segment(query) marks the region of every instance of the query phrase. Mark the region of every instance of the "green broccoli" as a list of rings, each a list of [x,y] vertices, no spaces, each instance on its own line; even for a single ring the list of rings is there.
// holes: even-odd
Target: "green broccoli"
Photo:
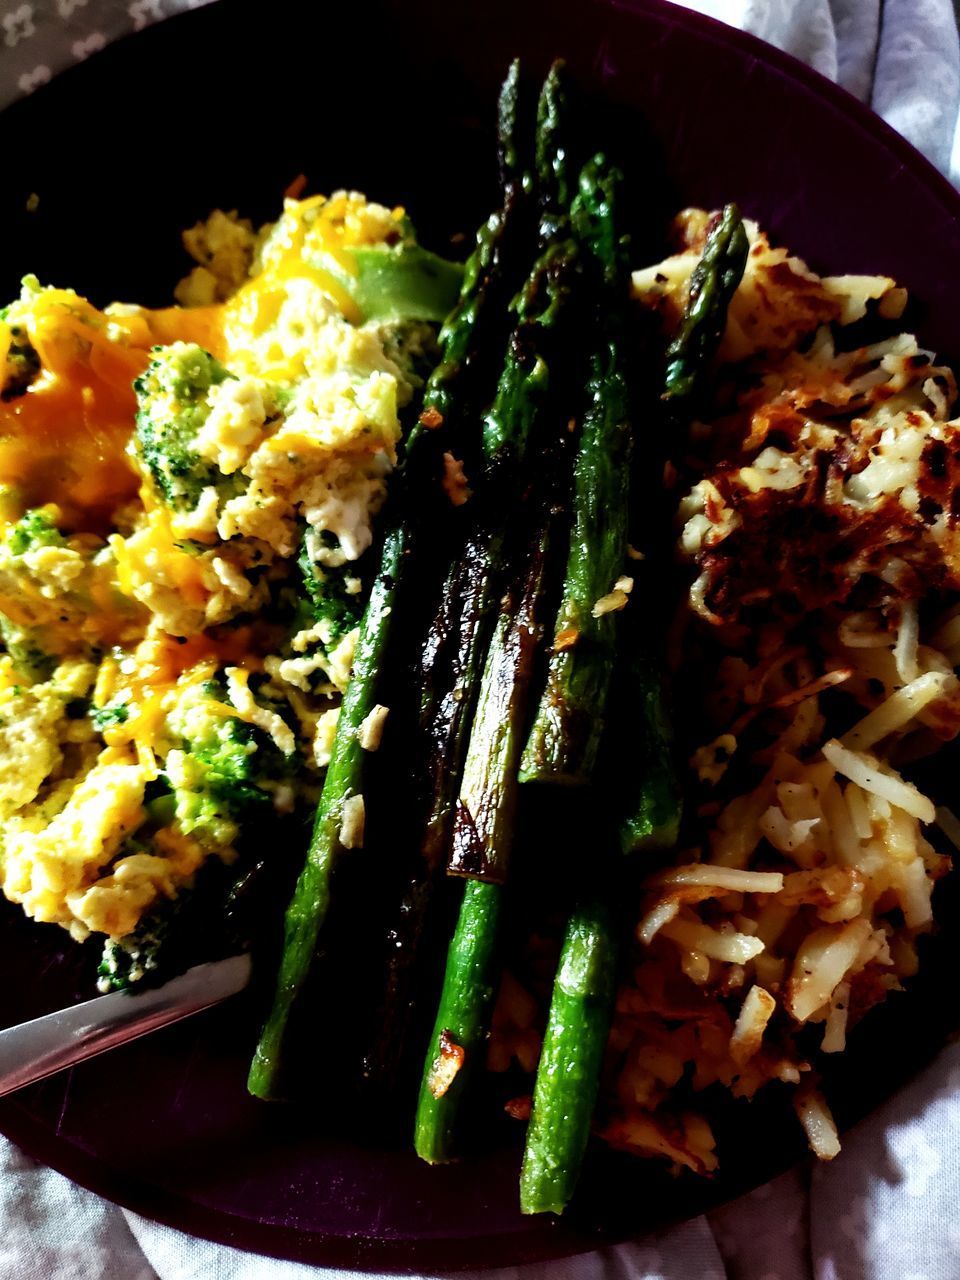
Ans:
[[[336,536],[328,531],[317,531],[307,526],[302,535],[295,570],[280,587],[274,600],[276,620],[288,626],[288,638],[282,650],[281,675],[300,687],[320,691],[321,686],[333,685],[341,689],[345,678],[343,662],[331,656],[341,641],[359,626],[367,596],[360,576],[367,557],[352,562],[344,560]]]
[[[65,545],[65,539],[56,526],[48,508],[36,508],[28,511],[9,527],[0,546],[0,592],[18,599],[21,594],[22,567],[17,563],[24,554],[44,547]],[[0,611],[0,637],[17,673],[30,683],[49,679],[58,659],[49,651],[49,639],[44,624],[55,619],[38,616],[34,625],[13,621]]]
[[[412,227],[407,219],[404,237],[397,243],[368,245],[342,249],[341,253],[353,258],[353,270],[343,267],[339,255],[322,252],[310,255],[315,264],[334,277],[356,304],[363,322],[390,323],[413,321],[441,323],[452,309],[459,295],[463,272],[463,266],[435,254],[416,243]]]
[[[104,993],[130,989],[154,976],[164,980],[159,971],[163,968],[163,959],[170,936],[171,915],[169,910],[159,908],[145,916],[134,933],[122,939],[108,939],[105,943],[97,970],[99,990]],[[169,904],[163,903],[162,908],[168,908]],[[173,976],[175,969],[166,976]]]
[[[29,509],[9,527],[0,542],[0,636],[18,674],[30,682],[48,678],[58,658],[77,653],[93,657],[100,646],[96,628],[101,617],[109,628],[113,617],[99,613],[94,603],[110,590],[115,612],[133,615],[139,607],[116,588],[114,551],[90,535],[66,536],[56,527],[57,509],[51,506]]]
[[[106,939],[97,969],[100,992],[129,991],[167,981],[192,966],[229,953],[237,946],[229,935],[229,923],[224,918],[224,903],[229,891],[241,873],[238,866],[228,867],[216,860],[201,867],[193,885],[181,888],[175,899],[160,899],[142,918],[133,932],[120,939]],[[122,852],[133,852],[135,846],[131,843]]]
[[[10,555],[19,557],[31,551],[48,546],[64,546],[66,541],[64,537],[55,525],[50,509],[41,507],[29,510],[7,530],[3,544],[4,548]]]
[[[328,648],[335,646],[344,635],[359,625],[364,602],[356,572],[356,562],[345,562],[334,567],[321,563],[322,549],[339,551],[337,536],[327,531],[317,531],[308,526],[303,533],[297,564],[302,580],[303,590],[310,607],[310,622],[306,625],[325,623],[329,631]]]
[[[193,883],[180,889],[174,901],[162,900],[152,907],[129,936],[105,942],[98,970],[100,991],[130,990],[142,983],[162,982],[189,967],[246,945],[246,931],[251,926],[250,877],[267,884],[286,864],[285,852],[294,841],[284,841],[268,861],[277,864],[276,872],[265,873],[252,860],[263,847],[264,824],[278,821],[268,783],[301,767],[298,756],[287,760],[259,730],[234,717],[226,716],[212,706],[230,702],[224,683],[218,679],[205,682],[176,710],[171,728],[182,744],[167,753],[164,773],[148,787],[145,799],[147,821],[123,847],[120,856],[153,850],[153,834],[174,823],[214,856],[238,844],[236,859],[206,858]],[[247,901],[241,933],[231,903],[244,885]],[[301,814],[287,819],[301,832]]]
[[[174,815],[181,829],[215,853],[232,846],[242,825],[249,817],[272,806],[272,795],[259,781],[286,772],[283,764],[278,770],[270,745],[255,728],[236,717],[225,716],[212,705],[230,703],[226,690],[220,680],[208,681],[176,712],[171,727],[180,737],[180,745],[167,753],[166,775],[174,797]]]
[[[47,652],[43,645],[42,629],[18,626],[0,612],[0,637],[3,649],[9,656],[14,670],[19,678],[31,685],[49,679],[57,665],[59,659],[57,655]]]
[[[14,324],[9,327],[10,343],[0,375],[0,400],[7,401],[14,399],[24,394],[40,373],[41,366],[38,353],[30,342],[25,330],[22,326]],[[5,320],[8,312],[0,310],[0,320]]]
[[[210,414],[209,394],[212,388],[234,377],[217,359],[197,345],[179,342],[167,347],[154,347],[154,360],[134,384],[138,405],[134,438],[135,454],[152,479],[158,494],[167,506],[176,511],[194,510],[204,487],[215,486],[226,498],[239,491],[240,480],[223,475],[214,464],[201,458],[193,447],[197,435]]]
[[[168,981],[192,966],[252,948],[256,941],[268,938],[290,890],[303,844],[303,825],[298,817],[279,819],[283,836],[270,846],[270,856],[263,858],[264,828],[252,827],[260,835],[246,842],[236,861],[226,864],[214,857],[203,864],[191,885],[181,888],[174,900],[162,899],[150,908],[131,935],[103,942],[98,971],[98,987],[102,992],[130,991]],[[270,814],[270,834],[276,836],[278,819]],[[123,853],[136,851],[131,840]]]
[[[99,708],[93,708],[90,713],[93,726],[97,732],[102,734],[109,727],[125,723],[129,716],[129,709],[126,703],[121,701],[116,701]]]
[[[233,814],[240,815],[250,807],[269,802],[269,794],[256,785],[258,747],[253,727],[238,719],[217,716],[206,721],[205,732],[188,744],[187,751],[195,766],[195,776],[203,789],[212,799],[223,802]]]

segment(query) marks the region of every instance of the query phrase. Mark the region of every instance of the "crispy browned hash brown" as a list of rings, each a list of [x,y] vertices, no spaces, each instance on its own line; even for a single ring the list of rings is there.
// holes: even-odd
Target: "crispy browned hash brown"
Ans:
[[[617,998],[598,1123],[608,1143],[708,1174],[717,1166],[714,1137],[698,1097],[712,1085],[746,1099],[774,1080],[792,1088],[795,1110],[817,1155],[828,1160],[839,1152],[838,1134],[818,1078],[830,1055],[844,1051],[848,1029],[917,972],[917,938],[932,928],[931,895],[960,836],[960,821],[909,781],[910,766],[955,736],[960,726],[960,625],[958,540],[960,423],[950,420],[956,394],[955,375],[900,327],[907,294],[888,277],[820,277],[748,221],[751,246],[746,272],[730,308],[713,402],[666,470],[675,495],[676,543],[685,590],[668,647],[675,688],[686,689],[688,824],[672,865],[649,876],[638,909],[632,953]],[[711,220],[707,212],[688,209],[675,220],[676,254],[633,275],[634,298],[673,332]],[[500,996],[488,1065],[502,1071],[513,1058],[532,1071],[538,1052],[538,1005],[510,975]],[[510,1104],[514,1115],[526,1115],[521,1097]]]

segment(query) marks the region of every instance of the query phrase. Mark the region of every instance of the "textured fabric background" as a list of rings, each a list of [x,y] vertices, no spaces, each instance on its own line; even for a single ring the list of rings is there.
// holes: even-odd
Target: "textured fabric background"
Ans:
[[[138,30],[177,12],[199,7],[209,0],[0,0],[0,108],[22,95],[30,93],[68,65],[83,60],[120,36]]]
[[[795,1171],[724,1209],[659,1236],[560,1263],[485,1273],[488,1280],[857,1280],[960,1280],[960,1046],[954,1046],[877,1114],[844,1139],[843,1157],[831,1165]],[[688,6],[746,29],[802,59],[870,104],[956,182],[960,182],[960,50],[952,0],[688,0]],[[332,1280],[345,1274],[273,1261],[201,1242],[108,1204],[37,1164],[0,1138],[0,1280]],[[0,0],[0,106],[39,87],[65,66],[91,55],[111,40],[207,0]]]

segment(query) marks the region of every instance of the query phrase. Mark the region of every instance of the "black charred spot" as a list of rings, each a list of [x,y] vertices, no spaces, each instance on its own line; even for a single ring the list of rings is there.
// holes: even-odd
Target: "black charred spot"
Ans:
[[[947,475],[948,457],[947,445],[941,440],[933,439],[926,444],[923,453],[923,460],[929,470],[931,475],[937,479],[942,479]]]
[[[918,509],[922,519],[928,524],[933,524],[940,517],[943,509],[941,505],[933,499],[929,497],[924,497],[920,499]]]

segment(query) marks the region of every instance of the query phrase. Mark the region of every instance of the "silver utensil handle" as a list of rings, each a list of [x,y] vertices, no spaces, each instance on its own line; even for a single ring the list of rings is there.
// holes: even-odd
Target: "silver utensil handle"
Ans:
[[[0,1097],[115,1047],[208,1008],[241,991],[249,982],[251,963],[248,955],[240,955],[198,966],[159,987],[133,995],[120,992],[106,995],[0,1031]]]

